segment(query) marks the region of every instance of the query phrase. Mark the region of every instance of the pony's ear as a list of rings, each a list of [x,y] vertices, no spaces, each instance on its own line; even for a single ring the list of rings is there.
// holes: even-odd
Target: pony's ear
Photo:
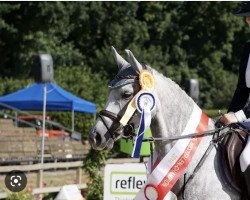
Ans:
[[[112,46],[111,49],[112,47],[112,52],[115,60],[118,66],[119,70],[123,67],[125,66],[125,67],[129,66],[129,63],[117,53],[116,49]]]
[[[129,63],[134,67],[136,71],[140,73],[143,69],[143,67],[137,60],[134,56],[132,52],[129,50],[125,50],[128,56]]]

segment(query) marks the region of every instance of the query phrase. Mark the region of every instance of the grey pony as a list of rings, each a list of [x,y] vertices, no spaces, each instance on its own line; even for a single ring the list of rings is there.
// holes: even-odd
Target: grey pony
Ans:
[[[153,92],[156,98],[156,108],[152,114],[152,121],[150,126],[153,137],[166,137],[178,135],[183,132],[192,112],[195,102],[174,82],[171,79],[164,76],[150,67],[155,81],[155,88]],[[214,147],[213,149],[196,175],[185,187],[185,200],[236,200],[240,199],[240,195],[225,183],[221,172],[220,161],[221,157]],[[137,80],[131,79],[126,80],[118,77],[131,76],[137,76],[144,67],[139,63],[130,50],[126,50],[128,58],[128,62],[118,54],[116,50],[112,47],[114,57],[119,69],[119,71],[116,77],[109,85],[110,89],[108,99],[104,109],[117,114],[119,113],[124,114],[124,108],[131,99],[134,94],[138,92],[140,88]],[[114,140],[107,129],[110,128],[113,122],[110,118],[104,117],[106,123],[106,127],[103,123],[103,121],[98,118],[90,133],[89,137],[92,147],[98,150],[108,150],[113,148]],[[208,136],[203,138],[193,158],[185,172],[187,177],[188,177],[192,174],[195,167],[208,147],[213,136]],[[158,154],[161,158],[165,156],[169,150],[173,147],[174,142],[157,141],[155,144],[155,148]],[[140,115],[137,111],[130,123],[134,123],[138,127]],[[214,129],[214,124],[213,120],[209,119],[209,130]],[[181,187],[184,183],[184,178],[182,176],[177,187]],[[122,134],[122,129],[117,129],[115,134]],[[181,194],[177,199],[182,199]]]

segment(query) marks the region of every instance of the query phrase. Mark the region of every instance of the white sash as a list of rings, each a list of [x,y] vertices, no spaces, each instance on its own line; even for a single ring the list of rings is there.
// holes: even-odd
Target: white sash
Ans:
[[[197,138],[189,138],[178,140],[171,150],[169,152],[160,162],[158,161],[156,151],[154,151],[153,159],[154,157],[153,166],[154,166],[153,170],[149,176],[147,181],[145,185],[139,192],[135,198],[135,200],[142,200],[147,199],[145,196],[145,192],[148,190],[153,191],[150,199],[165,200],[172,200],[176,198],[175,194],[170,191],[180,176],[186,168],[195,152],[196,149],[201,141],[202,137]],[[189,120],[182,134],[183,135],[195,132],[199,132],[207,130],[208,118],[201,110],[197,105],[195,105]],[[151,169],[151,159],[148,160],[148,167],[150,173]],[[156,193],[158,197],[156,199],[155,195]]]

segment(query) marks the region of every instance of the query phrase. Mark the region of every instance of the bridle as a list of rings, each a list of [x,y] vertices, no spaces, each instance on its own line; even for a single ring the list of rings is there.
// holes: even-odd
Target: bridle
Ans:
[[[134,125],[129,123],[133,117],[134,116],[133,114],[130,120],[126,125],[122,125],[120,122],[123,116],[121,114],[128,105],[128,104],[117,114],[115,113],[104,109],[100,111],[98,115],[103,123],[108,132],[113,140],[116,141],[122,137],[122,138],[129,139],[133,139],[135,135],[134,126],[132,126]],[[196,133],[193,133],[185,135],[178,136],[164,137],[148,137],[143,139],[143,141],[147,142],[164,141],[173,141],[192,137],[196,137],[207,136],[212,135],[221,130],[221,128],[217,129]],[[122,76],[117,75],[114,80],[130,79],[135,81],[139,79],[139,76],[132,75]],[[104,117],[111,119],[113,123],[109,128]],[[118,131],[121,131],[122,129],[123,134],[119,134]],[[122,86],[124,85],[118,85],[120,86],[118,87]],[[136,95],[135,93],[134,96]]]
[[[111,137],[114,141],[116,141],[120,139],[122,137],[127,139],[132,138],[133,138],[135,134],[134,131],[134,125],[129,123],[129,121],[126,125],[122,125],[120,122],[122,116],[120,113],[124,112],[122,111],[129,105],[127,105],[117,114],[115,113],[104,109],[99,112],[98,117],[100,118]],[[127,76],[118,76],[118,74],[115,78],[116,80],[129,79],[134,80],[134,81],[138,80],[138,76],[129,75]],[[106,121],[104,118],[105,117],[106,117],[112,120],[113,123],[112,124],[109,128]],[[124,134],[119,134],[118,131],[122,131],[123,133]],[[134,115],[133,114],[131,118],[133,118]],[[121,86],[123,85],[118,85]]]
[[[133,139],[135,135],[134,128],[133,124],[130,124],[131,119],[133,118],[134,114],[133,114],[131,118],[126,125],[122,125],[120,122],[123,116],[122,114],[128,105],[129,103],[117,114],[115,113],[104,109],[100,111],[98,115],[106,128],[108,133],[109,133],[113,140],[116,141],[122,137],[128,139]],[[151,137],[145,138],[142,140],[146,142],[165,141],[173,141],[188,138],[195,137],[199,137],[213,135],[219,132],[223,129],[227,127],[228,126],[223,126],[225,127],[215,128],[215,129],[197,133],[193,133],[179,136],[163,137]],[[139,75],[133,75],[121,76],[117,75],[114,79],[119,81],[125,79],[130,79],[135,81],[139,79]],[[109,128],[104,117],[111,119],[113,123]],[[122,129],[123,134],[119,134],[118,131],[121,131]],[[122,84],[117,86],[116,87],[124,86]],[[142,88],[141,84],[139,88]],[[134,96],[136,95],[135,93]]]
[[[106,128],[108,132],[114,141],[117,141],[120,137],[120,135],[119,134],[115,134],[117,130],[121,129],[122,128],[119,122],[119,121],[121,118],[121,116],[114,113],[110,111],[106,110],[101,110],[98,115]],[[108,126],[104,118],[105,117],[106,117],[112,120],[113,122],[113,123],[110,128]],[[115,127],[115,124],[119,125],[117,126],[119,127],[115,129],[111,127]]]

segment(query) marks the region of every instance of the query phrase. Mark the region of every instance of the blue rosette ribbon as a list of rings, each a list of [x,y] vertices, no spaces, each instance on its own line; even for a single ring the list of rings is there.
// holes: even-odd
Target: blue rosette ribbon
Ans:
[[[138,111],[141,112],[141,116],[140,123],[137,136],[136,137],[134,144],[134,146],[131,157],[135,158],[139,158],[140,156],[140,152],[143,138],[145,130],[150,126],[151,122],[151,113],[155,107],[155,99],[154,95],[150,92],[142,92],[138,94],[136,98],[136,106]]]

